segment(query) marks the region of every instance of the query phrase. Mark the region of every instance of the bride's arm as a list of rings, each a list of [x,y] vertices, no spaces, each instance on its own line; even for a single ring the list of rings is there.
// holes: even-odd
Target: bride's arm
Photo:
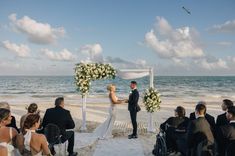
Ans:
[[[114,93],[111,93],[110,96],[111,100],[113,104],[119,104],[123,103],[123,100],[118,100]]]

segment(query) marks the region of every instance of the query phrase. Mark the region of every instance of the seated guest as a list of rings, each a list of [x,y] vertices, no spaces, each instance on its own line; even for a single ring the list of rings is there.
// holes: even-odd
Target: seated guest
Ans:
[[[20,127],[21,131],[23,128],[24,122],[26,118],[29,114],[38,113],[39,111],[38,112],[38,107],[36,103],[31,103],[27,108],[27,112],[28,110],[27,114],[23,115],[20,120]]]
[[[214,135],[215,133],[215,128],[216,130],[215,121],[214,117],[207,113],[206,114],[206,109],[205,111],[205,115],[204,116],[206,120],[207,120],[210,125],[211,129],[213,133]],[[192,120],[195,120],[196,118],[196,111],[191,113],[190,114],[190,118],[188,119]],[[205,109],[206,107],[206,102],[204,101],[199,101],[198,104],[202,104],[205,105]]]
[[[178,151],[176,141],[183,135],[180,135],[186,132],[187,125],[188,127],[189,120],[186,116],[185,118],[185,110],[182,106],[178,106],[175,110],[175,117],[171,117],[169,118],[163,123],[160,126],[161,129],[166,132],[166,139],[167,149],[170,151]]]
[[[12,144],[16,142],[15,141],[16,136],[18,133],[14,128],[10,127],[6,127],[6,125],[8,125],[11,121],[12,117],[11,116],[10,110],[8,109],[0,108],[0,146],[2,146],[6,148],[7,148],[8,154],[9,155],[13,154],[14,152],[14,148]]]
[[[212,152],[214,152],[212,147],[214,147],[214,138],[209,124],[205,117],[206,108],[204,104],[199,103],[199,104],[196,105],[195,114],[196,115],[196,119],[190,122],[190,123],[187,130],[187,139],[188,151],[188,155],[198,155],[198,152],[203,152],[202,154],[209,156],[215,154]],[[206,142],[205,143],[200,149],[198,149],[198,145],[202,143],[202,142]],[[196,151],[199,150],[201,151]]]
[[[229,107],[233,106],[233,102],[232,101],[228,99],[224,99],[222,104],[221,107],[223,111],[224,111],[226,112],[217,116],[216,125],[218,128],[220,126],[229,124],[229,122],[226,117],[226,113]]]
[[[0,146],[0,155],[3,156],[8,156],[8,153],[6,152],[8,152],[6,147],[2,146]]]
[[[55,107],[53,108],[47,109],[43,119],[42,125],[45,130],[45,128],[49,123],[57,125],[60,129],[60,130],[62,137],[62,142],[66,142],[64,141],[68,140],[68,146],[67,150],[69,154],[69,156],[76,156],[77,154],[78,153],[73,151],[74,145],[74,131],[66,131],[66,129],[73,129],[75,126],[74,122],[71,116],[70,111],[64,109],[64,98],[62,97],[60,97],[55,100]],[[55,154],[54,148],[52,148],[51,151],[52,154]]]
[[[18,135],[17,138],[17,147],[18,147],[21,154],[24,155],[30,154],[31,155],[35,156],[48,155],[48,156],[50,155],[50,151],[48,147],[48,144],[46,138],[43,134],[39,134],[35,132],[38,128],[40,124],[40,115],[38,114],[29,114],[26,118],[23,125],[22,134]]]
[[[218,128],[217,139],[219,150],[219,154],[222,156],[226,155],[225,154],[225,151],[231,141],[235,140],[235,106],[232,106],[228,108],[226,115],[227,119],[229,122],[229,124],[221,126]]]
[[[18,133],[20,132],[16,125],[16,121],[14,116],[11,116],[11,118],[12,118],[10,123],[7,125],[5,126],[10,127],[12,127],[16,129]],[[0,102],[0,108],[4,108],[10,110],[10,107],[8,103],[6,102]]]

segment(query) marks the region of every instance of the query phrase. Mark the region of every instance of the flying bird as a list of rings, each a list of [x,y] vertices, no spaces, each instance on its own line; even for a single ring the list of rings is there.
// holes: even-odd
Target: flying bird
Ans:
[[[182,9],[186,11],[190,16],[191,14],[191,12],[183,6]]]

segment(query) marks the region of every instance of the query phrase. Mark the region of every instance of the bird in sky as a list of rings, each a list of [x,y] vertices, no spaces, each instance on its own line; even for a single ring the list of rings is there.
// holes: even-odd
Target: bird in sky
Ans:
[[[183,6],[182,9],[186,11],[190,16],[191,14],[191,12]]]

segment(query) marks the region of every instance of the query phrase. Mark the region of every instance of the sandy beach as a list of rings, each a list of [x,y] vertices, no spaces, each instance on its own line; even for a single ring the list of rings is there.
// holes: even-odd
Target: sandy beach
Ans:
[[[94,99],[97,98],[92,96],[87,98],[89,98],[93,101],[97,101],[99,103],[87,103],[87,111],[86,115],[87,119],[87,130],[85,133],[80,131],[82,118],[82,114],[81,110],[82,102],[80,98],[75,104],[75,101],[72,102],[65,99],[65,109],[69,109],[74,120],[76,125],[75,130],[76,133],[75,150],[78,151],[79,155],[96,155],[96,151],[101,149],[100,141],[95,140],[91,136],[92,131],[101,123],[105,120],[108,115],[109,102],[105,101],[103,103],[98,99]],[[186,115],[194,111],[194,107],[198,101],[193,101],[189,99],[184,100],[175,98],[176,99],[163,98],[162,100],[161,109],[153,113],[153,118],[154,124],[156,131],[155,133],[147,133],[147,124],[148,114],[145,109],[141,99],[140,101],[140,105],[142,109],[138,114],[137,120],[139,125],[139,135],[138,142],[143,151],[143,155],[150,155],[154,145],[155,141],[155,137],[158,131],[159,125],[169,117],[174,115],[174,110],[176,106],[180,105],[186,108]],[[121,104],[117,106],[117,116],[114,127],[113,131],[114,139],[110,140],[110,144],[115,143],[118,144],[114,141],[120,142],[128,142],[127,136],[131,131],[131,123],[128,110],[127,112],[127,104]],[[207,112],[215,117],[216,120],[217,115],[222,113],[220,105],[222,100],[221,98],[215,98],[213,99],[204,99],[207,103]],[[18,126],[19,122],[21,116],[26,113],[25,104],[11,104],[11,109],[12,113],[16,118]],[[47,102],[38,103],[42,118],[46,109],[54,106],[52,97],[51,103]],[[126,145],[132,148],[131,143]]]

